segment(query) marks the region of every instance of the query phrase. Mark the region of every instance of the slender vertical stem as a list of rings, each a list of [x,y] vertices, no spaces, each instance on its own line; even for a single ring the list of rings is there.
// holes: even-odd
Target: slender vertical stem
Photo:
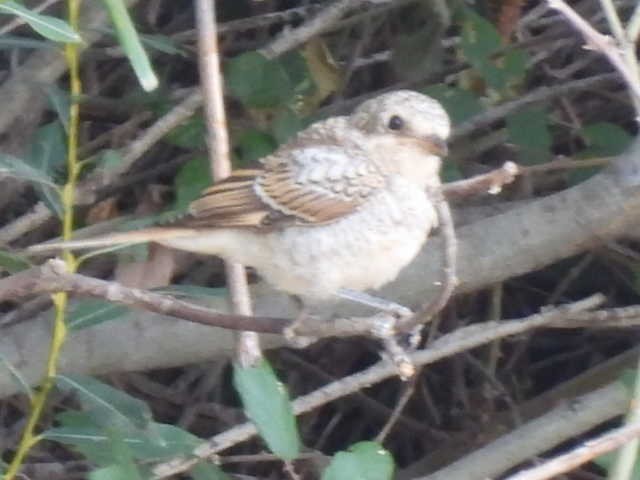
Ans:
[[[41,439],[34,433],[43,412],[50,392],[54,385],[57,373],[59,357],[67,335],[66,318],[66,309],[68,301],[68,295],[64,291],[52,295],[55,315],[46,367],[40,390],[33,397],[28,418],[15,454],[5,473],[4,480],[12,480],[17,476],[22,465],[31,448]],[[72,102],[70,107],[67,143],[67,166],[68,172],[67,181],[61,191],[61,197],[63,209],[62,235],[65,240],[71,239],[73,232],[73,224],[75,192],[80,168],[78,160],[79,105],[77,101],[81,93],[81,86],[79,66],[79,52],[77,44],[67,43],[65,47],[65,55],[69,71],[70,85],[70,95]],[[73,29],[78,30],[80,0],[68,0],[67,4],[68,12],[68,21]],[[70,272],[75,271],[77,264],[74,256],[68,251],[64,251],[64,259]]]
[[[200,72],[208,135],[211,169],[215,181],[220,181],[229,175],[231,171],[229,140],[224,104],[223,87],[223,79],[220,69],[220,56],[217,38],[215,0],[195,0]],[[245,270],[242,265],[226,261],[225,268],[231,302],[234,313],[252,316],[252,310]],[[243,331],[238,338],[238,360],[242,365],[256,364],[262,357],[259,346],[257,333]]]

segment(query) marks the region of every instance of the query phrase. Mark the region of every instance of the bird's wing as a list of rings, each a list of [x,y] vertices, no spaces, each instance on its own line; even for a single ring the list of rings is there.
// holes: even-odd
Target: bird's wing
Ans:
[[[353,212],[385,184],[385,176],[363,154],[360,149],[326,144],[283,149],[263,160],[263,169],[236,171],[228,178],[204,191],[202,196],[191,204],[189,217],[183,224],[193,227],[248,227],[271,228],[290,223],[305,225],[322,224],[336,220]]]

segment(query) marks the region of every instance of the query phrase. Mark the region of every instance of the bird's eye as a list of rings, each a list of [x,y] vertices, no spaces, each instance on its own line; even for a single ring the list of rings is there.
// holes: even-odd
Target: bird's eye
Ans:
[[[389,120],[388,124],[388,128],[392,130],[398,130],[402,129],[404,125],[404,121],[401,117],[397,115],[393,115]]]

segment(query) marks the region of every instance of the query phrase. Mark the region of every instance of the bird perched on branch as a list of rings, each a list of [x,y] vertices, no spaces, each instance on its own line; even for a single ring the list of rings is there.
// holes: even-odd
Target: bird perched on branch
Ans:
[[[322,299],[336,294],[342,289],[361,291],[377,288],[395,279],[398,274],[416,255],[437,223],[437,217],[430,194],[440,187],[439,171],[442,157],[447,154],[446,140],[450,132],[449,118],[440,103],[424,94],[402,90],[384,94],[364,102],[351,115],[330,118],[312,125],[262,160],[260,168],[234,171],[229,177],[209,188],[190,207],[189,215],[175,224],[75,241],[43,244],[31,247],[32,251],[65,248],[91,248],[152,241],[173,248],[212,255],[253,267],[276,288],[294,295],[312,299]]]

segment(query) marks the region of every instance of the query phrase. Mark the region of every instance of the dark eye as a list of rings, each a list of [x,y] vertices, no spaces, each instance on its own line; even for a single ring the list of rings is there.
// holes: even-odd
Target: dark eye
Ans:
[[[392,130],[399,130],[403,128],[404,124],[404,122],[402,118],[397,115],[393,115],[389,120],[388,124],[388,128]]]

